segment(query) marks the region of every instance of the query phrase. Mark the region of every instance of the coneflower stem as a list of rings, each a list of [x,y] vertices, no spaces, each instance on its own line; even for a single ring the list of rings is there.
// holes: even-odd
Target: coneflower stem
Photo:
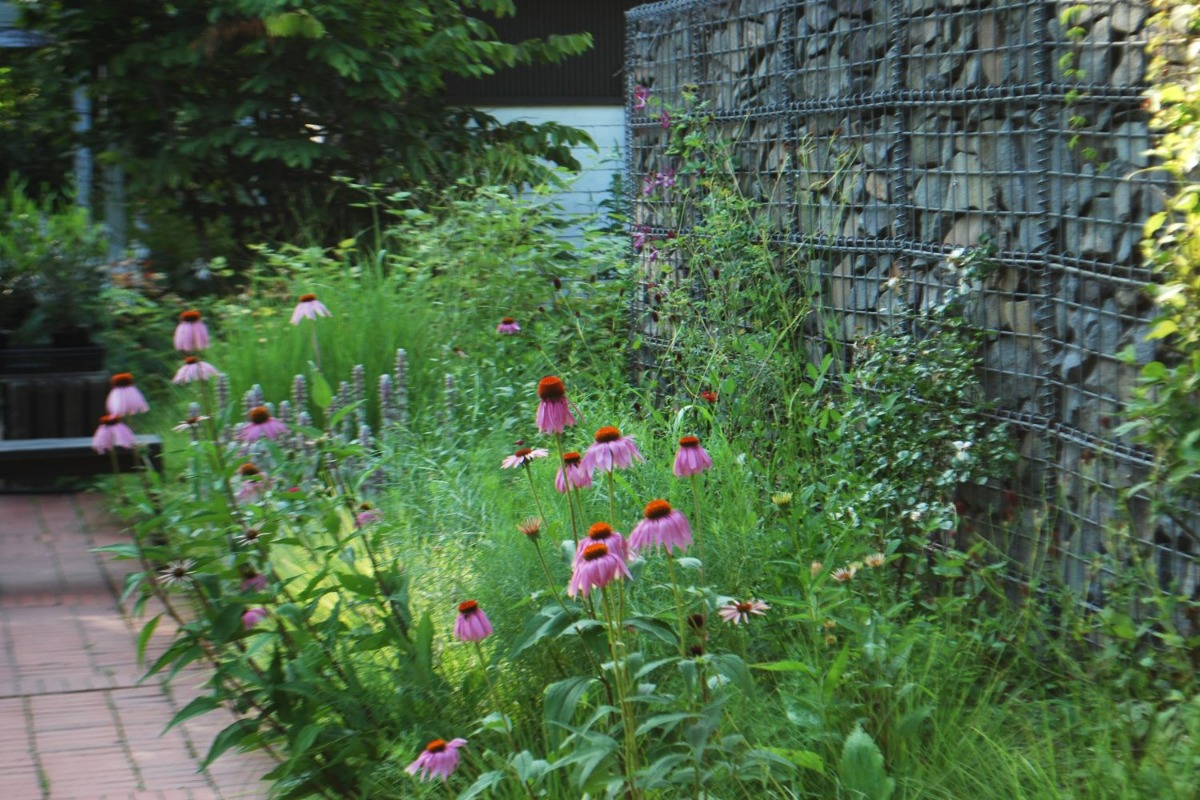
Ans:
[[[567,466],[564,459],[564,452],[561,431],[555,434],[555,439],[559,462],[564,475],[564,481],[567,485],[569,490],[570,483],[567,471]],[[570,512],[571,526],[573,539],[577,551],[579,542],[578,526],[575,514],[574,508],[571,504],[568,497],[568,507]]]
[[[609,521],[610,525],[617,525],[615,502],[615,481],[614,472],[611,468],[607,473],[608,496],[609,508]]]
[[[481,670],[492,701],[497,711],[501,716],[501,722],[503,723],[507,739],[513,752],[517,752],[517,748],[497,692],[489,674],[488,667],[480,642],[477,640],[473,642],[479,661]]]
[[[553,579],[544,556],[540,548],[540,543],[536,540],[532,540],[544,573],[553,596],[556,602],[569,617],[570,613],[558,592],[558,588]]]
[[[614,618],[611,601],[606,587],[601,587],[602,601],[605,616],[607,637],[613,661],[614,682],[617,688],[618,700],[621,709],[624,744],[624,755],[623,762],[628,794],[632,799],[638,796],[635,780],[637,766],[636,733],[634,726],[635,717],[628,696],[624,662],[619,657],[617,651],[617,640],[622,621]]]
[[[126,497],[120,472],[117,452],[115,446],[110,446],[109,451],[111,464],[114,475],[115,484],[117,489],[119,499],[122,503],[126,503]]]
[[[705,560],[703,540],[701,533],[700,516],[700,498],[697,474],[691,474],[691,485],[693,497],[693,510],[692,529],[695,535],[699,554],[700,565],[699,572],[701,585],[705,584],[705,577],[704,568]]]
[[[677,609],[680,644],[680,656],[686,659],[686,616],[682,597],[676,577],[673,556],[669,547],[665,547],[668,569]]]
[[[311,336],[315,363],[319,372],[321,368],[321,356],[315,320],[310,320],[311,328]]]

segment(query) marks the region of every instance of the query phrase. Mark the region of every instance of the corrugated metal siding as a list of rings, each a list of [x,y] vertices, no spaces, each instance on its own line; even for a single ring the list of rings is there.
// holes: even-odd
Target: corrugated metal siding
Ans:
[[[451,79],[447,81],[446,97],[454,102],[476,105],[568,105],[622,102],[623,88],[621,76],[624,54],[624,11],[640,4],[640,0],[596,0],[592,2],[565,0],[516,0],[517,16],[488,20],[502,41],[514,42],[531,38],[546,38],[552,34],[592,33],[594,47],[583,55],[567,59],[556,65],[532,65],[503,70],[485,79]]]

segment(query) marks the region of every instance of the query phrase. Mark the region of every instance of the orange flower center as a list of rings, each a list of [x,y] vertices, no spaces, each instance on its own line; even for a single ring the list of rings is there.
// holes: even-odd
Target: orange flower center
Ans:
[[[126,387],[134,385],[134,376],[130,373],[124,372],[113,375],[111,379],[111,385],[114,387]]]
[[[100,424],[108,426],[118,424],[122,419],[116,415],[105,415],[100,418]]]
[[[597,443],[603,443],[615,441],[621,438],[621,434],[618,428],[611,426],[604,426],[596,431],[594,438]]]
[[[467,600],[458,605],[459,614],[468,615],[475,613],[478,609],[478,603],[474,600]]]
[[[532,452],[532,448],[522,448],[517,450],[514,454],[517,458],[524,458]]]
[[[741,613],[749,613],[753,608],[752,604],[747,601],[737,602],[736,607],[737,611]]]
[[[609,551],[607,545],[602,542],[596,542],[585,547],[583,554],[583,560],[591,562],[607,556]]]
[[[613,532],[610,526],[603,522],[597,522],[592,525],[589,530],[587,535],[589,539],[601,541],[606,539],[612,536]]]
[[[544,401],[548,401],[557,400],[565,398],[565,386],[561,380],[554,376],[548,376],[541,379],[538,386],[537,392],[540,399]]]
[[[261,474],[261,470],[255,465],[251,463],[247,463],[239,466],[239,473],[243,476],[253,476]]]
[[[680,446],[689,448],[698,447],[700,444],[698,437],[692,436],[684,436],[679,441]]]
[[[303,303],[312,302],[316,301],[318,295],[309,293],[311,294],[304,294],[299,297],[299,302]]]
[[[185,365],[194,365],[198,363],[199,359],[194,356],[186,356],[185,359]]]
[[[201,312],[194,310],[186,310],[180,314],[180,320],[184,322],[197,322],[201,320]]]
[[[511,317],[502,317],[501,323],[505,325],[510,325],[515,323],[515,319]]]
[[[251,422],[257,424],[262,424],[268,422],[271,418],[269,410],[263,406],[252,408],[248,415]]]
[[[582,457],[580,453],[573,451],[563,454],[563,460],[567,465],[574,466],[580,463]]]
[[[661,519],[671,513],[672,509],[668,502],[660,499],[652,501],[646,505],[644,512],[645,519]]]
[[[441,739],[435,739],[430,741],[426,747],[426,751],[432,753],[439,753],[444,751],[448,743]]]

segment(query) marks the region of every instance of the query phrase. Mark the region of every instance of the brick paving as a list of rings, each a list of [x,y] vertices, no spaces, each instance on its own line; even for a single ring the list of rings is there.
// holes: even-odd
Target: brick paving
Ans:
[[[118,602],[125,574],[136,569],[132,562],[115,561],[91,548],[129,540],[105,514],[98,495],[0,496],[0,800],[247,800],[267,797],[267,784],[258,781],[272,766],[262,755],[228,752],[203,772],[197,767],[214,735],[233,720],[220,710],[192,719],[163,734],[163,729],[175,712],[200,692],[207,673],[200,666],[183,669],[168,688],[153,679],[138,684],[144,672],[135,662],[136,635],[142,621],[128,619]],[[149,648],[151,657],[169,643],[171,631],[164,619]]]

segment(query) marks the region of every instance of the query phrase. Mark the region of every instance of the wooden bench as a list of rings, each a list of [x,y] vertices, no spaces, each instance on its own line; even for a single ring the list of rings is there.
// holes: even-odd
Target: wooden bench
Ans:
[[[109,453],[99,454],[93,450],[91,437],[75,437],[35,439],[0,439],[0,491],[32,491],[53,488],[74,489],[81,479],[112,473],[112,462]],[[158,435],[137,435],[138,446],[157,472],[162,472],[162,441]],[[123,448],[116,448],[118,465],[123,472],[132,471],[137,465],[133,452]]]

